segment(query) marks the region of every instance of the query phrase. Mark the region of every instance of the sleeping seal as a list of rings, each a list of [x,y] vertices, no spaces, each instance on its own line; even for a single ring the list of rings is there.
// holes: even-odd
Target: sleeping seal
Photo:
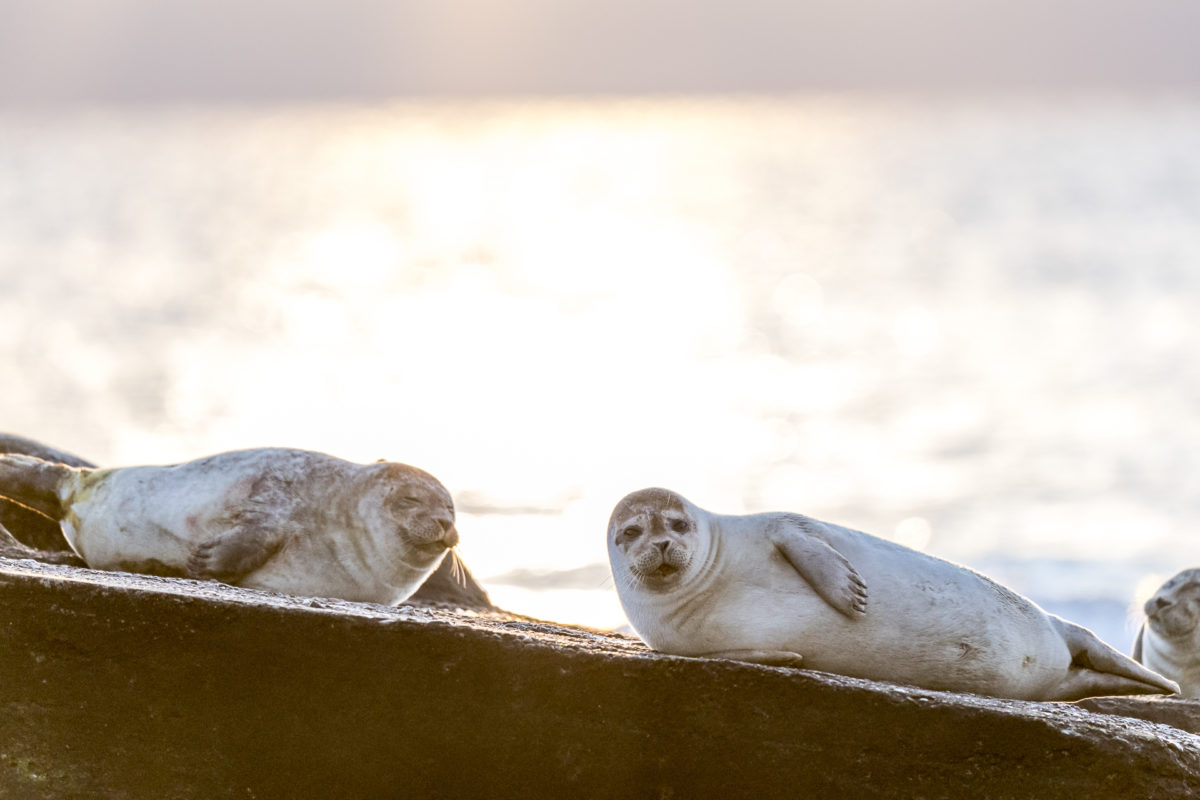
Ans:
[[[839,674],[945,690],[1030,700],[1072,700],[1094,695],[1177,692],[1177,686],[1106,645],[1086,629],[1045,612],[1029,600],[968,569],[872,536],[796,514],[779,513],[727,516],[706,512],[670,490],[653,488],[634,492],[620,501],[611,515],[607,543],[616,588],[631,625],[652,649],[676,655],[729,658],[771,664],[795,664]]]
[[[108,469],[77,468],[20,455],[0,456],[0,494],[59,521],[66,540],[89,567],[220,580],[231,584],[294,594],[390,604],[404,600],[416,590],[458,540],[451,496],[437,479],[413,466],[383,461],[364,466],[305,450],[270,448],[229,452],[171,466],[144,466]]]
[[[1190,568],[1182,571],[1163,584],[1144,606],[1147,619],[1143,622],[1135,643],[1133,657],[1148,667],[1178,682],[1184,697],[1200,699],[1200,568]]]

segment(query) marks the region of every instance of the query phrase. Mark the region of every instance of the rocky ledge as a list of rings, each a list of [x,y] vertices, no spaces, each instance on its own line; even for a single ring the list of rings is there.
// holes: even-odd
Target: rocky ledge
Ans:
[[[0,796],[45,798],[494,797],[681,797],[792,796],[878,798],[1180,798],[1200,792],[1200,739],[1196,704],[1163,700],[1104,699],[1079,705],[1011,701],[920,690],[809,671],[656,655],[631,638],[482,611],[426,606],[394,607],[289,597],[209,583],[104,572],[0,557],[0,676]]]

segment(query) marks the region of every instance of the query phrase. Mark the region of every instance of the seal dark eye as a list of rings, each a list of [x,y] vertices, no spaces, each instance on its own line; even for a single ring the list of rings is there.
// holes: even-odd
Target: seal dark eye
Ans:
[[[671,530],[677,533],[685,533],[690,530],[690,526],[687,521],[680,519],[675,519],[670,522]]]
[[[641,535],[643,531],[639,526],[631,526],[626,528],[622,532],[623,536],[628,539],[634,539]]]

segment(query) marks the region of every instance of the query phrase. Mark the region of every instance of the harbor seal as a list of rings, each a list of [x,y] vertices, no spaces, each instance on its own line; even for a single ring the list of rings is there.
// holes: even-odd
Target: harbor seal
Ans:
[[[66,540],[89,567],[219,580],[236,585],[295,594],[390,604],[404,600],[416,590],[458,540],[452,498],[436,478],[414,467],[385,461],[362,465],[306,450],[267,448],[224,453],[180,464],[102,469],[77,468],[20,455],[0,456],[0,494],[59,521]]]
[[[1200,568],[1190,568],[1182,571],[1164,583],[1144,605],[1146,617],[1138,633],[1132,656],[1147,667],[1177,682],[1184,697],[1200,700]]]
[[[1074,700],[1093,695],[1177,692],[1179,687],[1106,645],[1087,629],[1045,612],[1029,600],[971,570],[870,535],[796,514],[779,513],[727,516],[706,512],[671,490],[652,488],[628,494],[613,510],[608,529],[609,558],[618,595],[632,627],[653,650],[684,656],[723,657],[762,663],[796,665],[846,675],[935,689],[1031,700]]]

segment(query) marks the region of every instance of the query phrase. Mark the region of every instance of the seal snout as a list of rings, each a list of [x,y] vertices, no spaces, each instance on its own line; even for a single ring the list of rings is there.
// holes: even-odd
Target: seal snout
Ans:
[[[459,542],[459,535],[455,523],[453,511],[448,509],[443,509],[427,514],[413,526],[409,528],[409,535],[413,537],[420,548],[432,552],[438,552],[455,547]]]
[[[1147,601],[1144,606],[1144,613],[1149,617],[1153,617],[1159,612],[1167,608],[1173,604],[1172,601],[1160,595],[1158,595]]]
[[[646,578],[665,579],[673,577],[686,567],[690,559],[690,555],[686,548],[669,539],[658,539],[645,542],[645,546],[631,557],[630,567],[633,572]]]
[[[1167,583],[1143,605],[1143,610],[1152,629],[1161,636],[1174,638],[1193,635],[1200,624],[1200,595],[1196,591],[1197,585],[1194,580],[1179,581],[1178,577]]]
[[[440,541],[447,548],[454,548],[459,542],[459,535],[453,519],[445,517],[436,517],[435,520],[442,530]]]

